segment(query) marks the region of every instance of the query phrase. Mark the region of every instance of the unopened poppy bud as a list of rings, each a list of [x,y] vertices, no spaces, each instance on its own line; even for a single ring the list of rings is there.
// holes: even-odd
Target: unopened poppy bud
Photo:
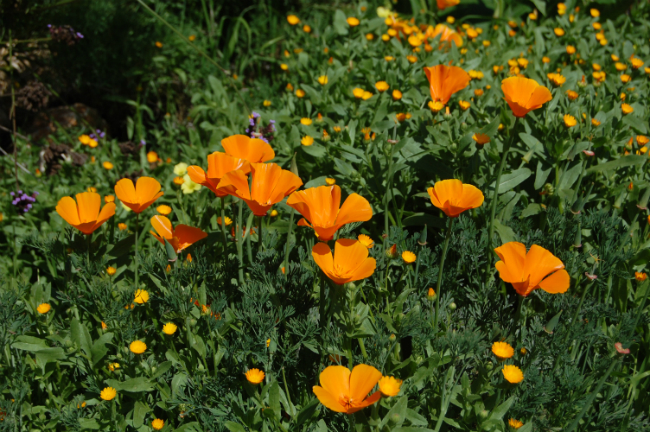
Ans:
[[[633,182],[630,182],[628,186],[628,190],[631,191],[632,191],[634,187]]]
[[[389,258],[395,258],[397,255],[397,250],[396,245],[393,245],[392,247],[387,250],[386,251],[386,256]]]
[[[428,300],[432,301],[435,299],[436,295],[436,294],[433,288],[430,287],[428,290],[427,296]]]
[[[620,208],[627,193],[627,190],[625,189],[621,191],[621,192],[615,201],[615,202],[613,205],[613,207],[618,209]]]
[[[457,306],[455,302],[452,302],[449,306],[449,308],[451,311],[455,311],[457,308]]]
[[[578,228],[574,241],[574,247],[579,248],[582,246],[581,241],[581,226],[579,223]]]
[[[638,208],[642,210],[646,210],[647,208],[647,204],[650,199],[650,186],[647,186],[645,190],[643,195],[639,201],[637,205]]]
[[[489,416],[489,412],[486,410],[484,409],[479,412],[479,414],[480,418],[485,419]]]
[[[427,243],[427,226],[426,223],[422,231],[418,240],[418,244],[421,246],[425,246]],[[649,189],[650,191],[650,188],[648,188]]]
[[[492,370],[494,365],[490,360],[486,365],[486,367],[488,370]]]
[[[543,188],[542,192],[546,195],[551,196],[554,194],[554,188],[552,184],[548,183],[546,183]]]
[[[396,340],[396,338],[395,334],[391,334],[389,338],[390,341],[392,342]]]
[[[522,158],[522,159],[525,163],[529,163],[532,158],[533,154],[534,154],[534,150],[530,149]]]

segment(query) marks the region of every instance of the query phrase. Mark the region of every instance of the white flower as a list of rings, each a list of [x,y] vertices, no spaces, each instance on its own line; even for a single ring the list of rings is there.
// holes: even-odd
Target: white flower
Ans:
[[[380,6],[381,7],[378,7],[376,12],[377,12],[378,17],[385,18],[389,17],[391,13],[390,9],[385,8]]]
[[[182,162],[174,166],[174,174],[178,176],[185,176],[187,172],[188,164]]]
[[[184,194],[190,194],[201,189],[202,186],[192,181],[188,174],[183,175],[184,182],[181,186],[181,190],[182,190]]]

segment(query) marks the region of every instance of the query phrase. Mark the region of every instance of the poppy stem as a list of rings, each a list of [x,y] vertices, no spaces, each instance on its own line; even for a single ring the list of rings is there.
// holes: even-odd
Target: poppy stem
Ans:
[[[92,233],[87,236],[87,266],[90,267],[90,253],[92,241]],[[89,269],[90,271],[90,268]]]
[[[444,266],[445,261],[451,235],[454,218],[449,218],[447,230],[441,256],[439,271],[438,275],[438,279],[435,292],[436,296],[435,303],[435,311],[434,332],[438,330],[439,316],[439,306],[440,298],[441,294],[440,289],[442,281]]]
[[[263,242],[262,237],[263,231],[263,216],[259,216],[261,217],[258,217],[259,224],[258,222],[259,227],[258,232],[258,252],[262,252]]]
[[[243,214],[243,200],[239,199],[238,206],[238,214],[235,238],[239,263],[238,274],[239,282],[242,286],[244,284],[243,267],[244,266],[243,259],[243,247],[242,243],[244,239],[243,238],[243,228],[242,224]]]
[[[512,134],[510,139],[504,145],[502,157],[497,170],[493,195],[491,205],[488,233],[487,246],[487,264],[485,280],[486,286],[489,279],[492,259],[492,240],[494,232],[494,221],[499,192],[499,186],[503,169],[506,162],[509,150],[516,138],[516,128],[518,123],[518,119],[516,116],[512,130]]]
[[[221,220],[220,227],[222,234],[222,239],[224,251],[224,254],[228,253],[227,252],[227,241],[225,225],[225,197],[221,197],[220,199],[221,203]]]
[[[285,254],[283,264],[283,265],[285,269],[284,275],[285,273],[285,278],[287,277],[289,253],[290,253],[290,244],[292,232],[294,216],[294,212],[293,207],[290,211],[289,224],[288,228],[287,241],[285,250]]]
[[[136,218],[135,241],[135,270],[134,274],[135,280],[135,288],[137,291],[139,284],[139,277],[138,273],[139,269],[138,244],[139,224],[139,213],[136,213]]]

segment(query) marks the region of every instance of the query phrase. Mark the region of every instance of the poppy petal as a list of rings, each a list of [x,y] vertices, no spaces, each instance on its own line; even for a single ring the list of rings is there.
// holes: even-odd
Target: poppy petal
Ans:
[[[153,227],[160,236],[168,240],[172,239],[174,233],[171,222],[166,216],[156,215],[151,218],[150,222]]]
[[[381,399],[381,393],[382,392],[378,391],[369,396],[359,404],[353,407],[350,407],[347,412],[349,414],[362,410],[362,409],[375,403]]]
[[[249,200],[251,199],[248,182],[248,177],[240,171],[231,171],[233,172],[226,173],[219,183],[216,191],[224,192],[235,197]]]
[[[287,196],[293,192],[300,187],[303,183],[299,177],[287,170],[282,170],[278,179],[275,185],[272,193],[269,202],[274,204],[280,202]]]
[[[370,277],[374,272],[376,268],[376,260],[370,257],[363,260],[359,266],[354,271],[352,278],[353,281],[360,280]]]
[[[150,200],[140,204],[139,203],[138,210],[135,212],[139,213],[143,211],[156,201],[159,198],[164,195],[164,192],[160,192],[154,196]]]
[[[252,170],[251,194],[251,198],[261,204],[268,204],[271,200],[275,186],[278,182],[282,172],[282,169],[279,165],[271,163],[254,163],[250,165]]]
[[[115,186],[114,189],[118,199],[127,205],[130,204],[139,204],[134,185],[131,179],[124,178],[118,181]]]
[[[208,164],[208,172],[207,174],[209,178],[220,179],[227,173],[232,171],[239,170],[247,174],[251,171],[250,163],[244,159],[236,157],[220,152],[215,152],[207,156]]]
[[[356,222],[367,221],[371,219],[373,214],[371,206],[367,199],[355,193],[349,195],[343,204],[336,218],[336,225],[337,229],[346,224]]]
[[[139,177],[137,181],[135,189],[139,204],[140,203],[145,203],[156,199],[161,189],[161,186],[159,182],[153,178],[149,177]]]
[[[252,163],[256,163],[265,162],[274,158],[275,154],[270,145],[262,140],[258,139],[252,139],[245,135],[233,135],[222,140],[221,143],[224,149],[227,154],[236,158],[244,159]]]
[[[334,260],[331,251],[329,247],[326,243],[319,242],[313,246],[312,251],[312,256],[317,265],[321,268],[321,270],[329,276],[333,273],[334,264]]]
[[[298,226],[306,226],[311,228],[312,227],[310,223],[304,218],[301,218],[297,223]]]
[[[530,275],[530,283],[534,288],[539,284],[541,280],[554,271],[564,268],[564,265],[560,259],[556,257],[549,251],[542,247],[537,245],[533,245],[526,256],[524,267],[523,271],[525,275]]]
[[[179,248],[178,252],[207,237],[207,233],[198,228],[188,226],[186,225],[180,224],[175,227],[174,231],[174,235],[178,238],[179,244]]]
[[[115,210],[116,208],[115,203],[107,203],[102,209],[99,214],[97,218],[95,229],[96,229],[104,223],[113,216],[115,215]]]
[[[67,222],[74,227],[75,227],[81,223],[79,217],[78,209],[77,204],[73,198],[68,196],[60,199],[56,207],[57,213]]]
[[[76,195],[77,204],[79,213],[79,219],[82,224],[96,221],[101,208],[101,198],[99,194],[91,192],[84,192]]]
[[[495,251],[501,260],[501,261],[494,264],[499,271],[502,279],[507,282],[520,282],[524,280],[524,267],[526,259],[526,248],[524,244],[517,242],[509,242],[495,249]]]
[[[457,202],[457,205],[463,208],[468,209],[478,208],[483,204],[484,200],[484,195],[481,190],[474,186],[469,184],[463,184],[462,190],[462,194],[460,198]]]
[[[562,270],[557,271],[546,278],[539,283],[538,286],[545,291],[552,294],[563,293],[567,291],[570,286],[570,276],[566,270],[562,269]]]
[[[320,374],[319,381],[323,389],[338,401],[344,398],[350,398],[350,379],[351,373],[348,368],[340,365],[333,365],[325,368]]]
[[[321,403],[326,407],[333,411],[341,413],[345,413],[347,412],[346,408],[341,405],[336,398],[320,386],[313,386],[313,391],[316,396]]]
[[[549,89],[544,86],[540,85],[534,90],[528,102],[529,109],[533,110],[541,107],[545,103],[552,100],[552,95]]]
[[[354,367],[350,376],[350,399],[358,404],[367,397],[369,392],[373,389],[382,376],[381,372],[374,367],[363,364],[359,364]]]
[[[197,184],[206,185],[207,181],[206,174],[204,170],[201,167],[194,165],[187,167],[187,173],[192,181]]]

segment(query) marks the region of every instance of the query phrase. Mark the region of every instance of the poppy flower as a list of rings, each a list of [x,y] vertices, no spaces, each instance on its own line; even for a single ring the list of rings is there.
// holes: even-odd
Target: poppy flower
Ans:
[[[376,266],[376,259],[368,257],[369,253],[367,247],[358,240],[350,239],[340,239],[336,241],[334,249],[334,255],[327,244],[322,242],[317,243],[312,249],[312,255],[316,263],[333,282],[339,285],[369,277],[374,273]]]
[[[535,289],[540,288],[549,293],[563,293],[568,290],[570,283],[570,277],[561,260],[556,257],[549,251],[537,245],[533,245],[527,253],[525,244],[517,242],[510,242],[494,249],[500,259],[495,265],[502,280],[511,284],[518,294],[526,297]]]
[[[432,204],[441,210],[448,216],[453,218],[457,217],[463,212],[467,210],[480,207],[484,200],[484,195],[479,189],[472,185],[464,184],[459,180],[452,179],[450,180],[443,180],[435,183],[435,185],[427,190],[431,200]]]
[[[437,5],[439,10],[444,10],[444,9],[458,5],[460,2],[460,0],[437,0]]]
[[[548,88],[540,85],[533,79],[515,76],[502,80],[502,91],[504,92],[505,98],[513,113],[517,117],[524,117],[528,112],[539,108],[545,103],[552,99],[552,95]]]
[[[241,170],[245,174],[250,173],[250,164],[246,159],[234,157],[222,152],[215,152],[207,156],[208,164],[207,174],[200,166],[192,165],[187,168],[187,173],[192,181],[209,188],[218,197],[223,197],[228,194],[217,191],[217,186],[226,173],[237,170]]]
[[[381,372],[375,368],[371,366],[363,364],[359,364],[351,371],[346,367],[338,365],[333,366],[329,366],[323,370],[320,375],[320,382],[321,386],[314,386],[313,391],[321,403],[331,410],[342,413],[351,414],[375,403],[381,398],[381,392],[377,391],[368,397],[368,394],[378,382],[382,376]]]
[[[185,249],[195,243],[207,237],[207,234],[200,229],[181,224],[177,225],[174,229],[168,217],[158,215],[151,218],[151,224],[158,234],[151,231],[150,232],[154,237],[164,245],[165,243],[165,239],[169,242],[177,253]]]
[[[425,67],[424,70],[430,85],[430,91],[433,102],[439,101],[445,105],[449,100],[451,95],[467,87],[471,79],[468,73],[461,68],[456,66],[437,65],[432,67]]]
[[[160,197],[165,193],[160,192],[161,186],[158,181],[150,177],[139,177],[135,186],[132,180],[127,178],[122,179],[117,182],[114,189],[117,196],[122,202],[126,206],[137,213],[141,213]]]
[[[370,220],[372,216],[372,208],[366,199],[355,193],[348,196],[344,203],[340,207],[341,195],[341,190],[338,185],[317,187],[295,192],[288,199],[286,204],[299,212],[304,218],[299,221],[298,225],[313,227],[320,239],[325,241],[331,240],[338,229],[344,225],[350,223]]]
[[[458,47],[461,47],[463,44],[463,40],[459,33],[453,30],[449,27],[443,24],[437,24],[435,27],[431,26],[428,27],[425,35],[427,38],[434,39],[439,36],[439,49],[450,47],[452,42]]]
[[[244,200],[256,216],[265,216],[272,205],[278,203],[288,195],[300,187],[303,183],[299,177],[287,170],[283,170],[279,165],[272,163],[251,163],[252,177],[252,182],[249,188],[248,176],[240,171],[232,171],[226,174],[220,182],[217,190]]]
[[[224,149],[225,153],[233,157],[246,160],[251,163],[259,163],[269,161],[275,157],[275,153],[269,144],[260,139],[255,138],[251,138],[245,135],[233,135],[222,140],[221,143]]]
[[[76,201],[71,197],[63,197],[58,203],[56,207],[57,213],[67,222],[72,226],[87,235],[91,234],[111,217],[115,214],[115,203],[107,203],[100,212],[101,202],[101,195],[91,192],[84,192],[76,195]]]

